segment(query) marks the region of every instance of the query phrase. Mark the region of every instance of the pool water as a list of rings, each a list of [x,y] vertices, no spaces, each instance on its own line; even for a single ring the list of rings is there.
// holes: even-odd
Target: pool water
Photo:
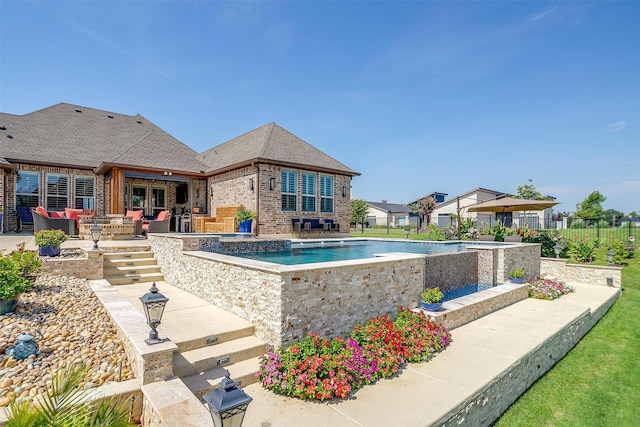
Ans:
[[[443,292],[444,296],[441,301],[443,302],[447,301],[475,293],[492,288],[495,285],[481,284],[472,284],[459,288]]]
[[[286,265],[294,265],[312,263],[371,258],[380,253],[396,252],[428,254],[460,252],[466,249],[466,244],[458,242],[418,242],[360,240],[354,241],[299,243],[292,243],[291,251],[268,252],[233,254],[237,256],[262,261]]]

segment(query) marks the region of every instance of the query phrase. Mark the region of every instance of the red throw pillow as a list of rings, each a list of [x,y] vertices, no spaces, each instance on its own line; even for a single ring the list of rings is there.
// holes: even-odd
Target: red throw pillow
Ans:
[[[43,207],[39,206],[37,206],[35,210],[35,212],[39,214],[43,217],[45,218],[49,218],[49,214],[48,213]]]
[[[64,218],[64,214],[65,213],[61,212],[52,211],[49,216],[51,218]]]
[[[79,215],[83,215],[83,209],[77,209],[65,208],[65,214],[66,218],[70,219],[74,219],[79,222]]]
[[[131,218],[135,221],[142,220],[143,214],[143,210],[127,210],[125,216],[128,217],[133,217]]]

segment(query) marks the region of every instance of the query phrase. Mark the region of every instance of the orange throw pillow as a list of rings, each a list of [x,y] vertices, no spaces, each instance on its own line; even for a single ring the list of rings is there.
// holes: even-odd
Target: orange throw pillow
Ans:
[[[52,211],[50,214],[50,218],[63,218],[64,216],[65,215],[61,212]]]
[[[158,221],[163,221],[169,218],[169,211],[163,211],[159,213],[156,219]]]
[[[49,214],[48,213],[43,207],[39,206],[37,206],[35,210],[35,212],[39,214],[43,217],[45,218],[49,218]]]
[[[142,220],[143,214],[143,210],[127,210],[125,216],[128,217],[133,217],[131,218],[135,221]]]
[[[79,215],[83,215],[83,209],[77,209],[65,208],[65,214],[66,218],[70,219],[74,219],[79,222]]]

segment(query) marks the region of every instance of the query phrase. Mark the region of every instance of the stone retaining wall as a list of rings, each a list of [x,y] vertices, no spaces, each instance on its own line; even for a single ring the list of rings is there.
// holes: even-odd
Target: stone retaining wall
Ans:
[[[82,258],[47,258],[43,259],[42,268],[42,272],[59,275],[70,276],[83,279],[103,279],[103,261],[104,263],[103,251],[99,250],[90,250],[82,249],[86,256]]]
[[[576,264],[568,264],[566,259],[546,258],[541,258],[540,262],[541,266],[541,270],[546,276],[553,277],[560,281],[571,282],[587,283],[595,285],[621,287],[621,279],[622,267],[615,266],[613,267]]]
[[[467,252],[431,255],[425,257],[425,287],[438,287],[443,291],[447,291],[478,283],[478,252],[474,251]]]

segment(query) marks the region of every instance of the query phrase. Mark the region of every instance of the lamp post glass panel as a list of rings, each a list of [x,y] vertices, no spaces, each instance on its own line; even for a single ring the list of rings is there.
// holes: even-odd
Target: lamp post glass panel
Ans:
[[[410,227],[405,227],[404,229],[406,236],[406,238],[409,238],[410,231]]]
[[[613,266],[613,263],[615,254],[610,248],[609,250],[606,255],[607,255],[608,264],[609,266]]]
[[[164,309],[166,304],[169,299],[157,291],[158,290],[154,281],[153,283],[150,292],[140,297],[144,310],[147,321],[147,323],[151,328],[148,339],[144,341],[149,345],[157,344],[168,340],[166,339],[159,339],[157,330],[156,329],[160,324]]]
[[[90,232],[91,238],[94,243],[94,245],[93,249],[95,250],[99,249],[98,246],[98,241],[100,240],[102,229],[101,227],[94,223],[90,228]]]
[[[208,405],[211,416],[216,427],[241,427],[248,405],[253,399],[242,390],[237,387],[237,383],[230,379],[228,371],[220,383],[220,387],[209,392],[202,397]]]

